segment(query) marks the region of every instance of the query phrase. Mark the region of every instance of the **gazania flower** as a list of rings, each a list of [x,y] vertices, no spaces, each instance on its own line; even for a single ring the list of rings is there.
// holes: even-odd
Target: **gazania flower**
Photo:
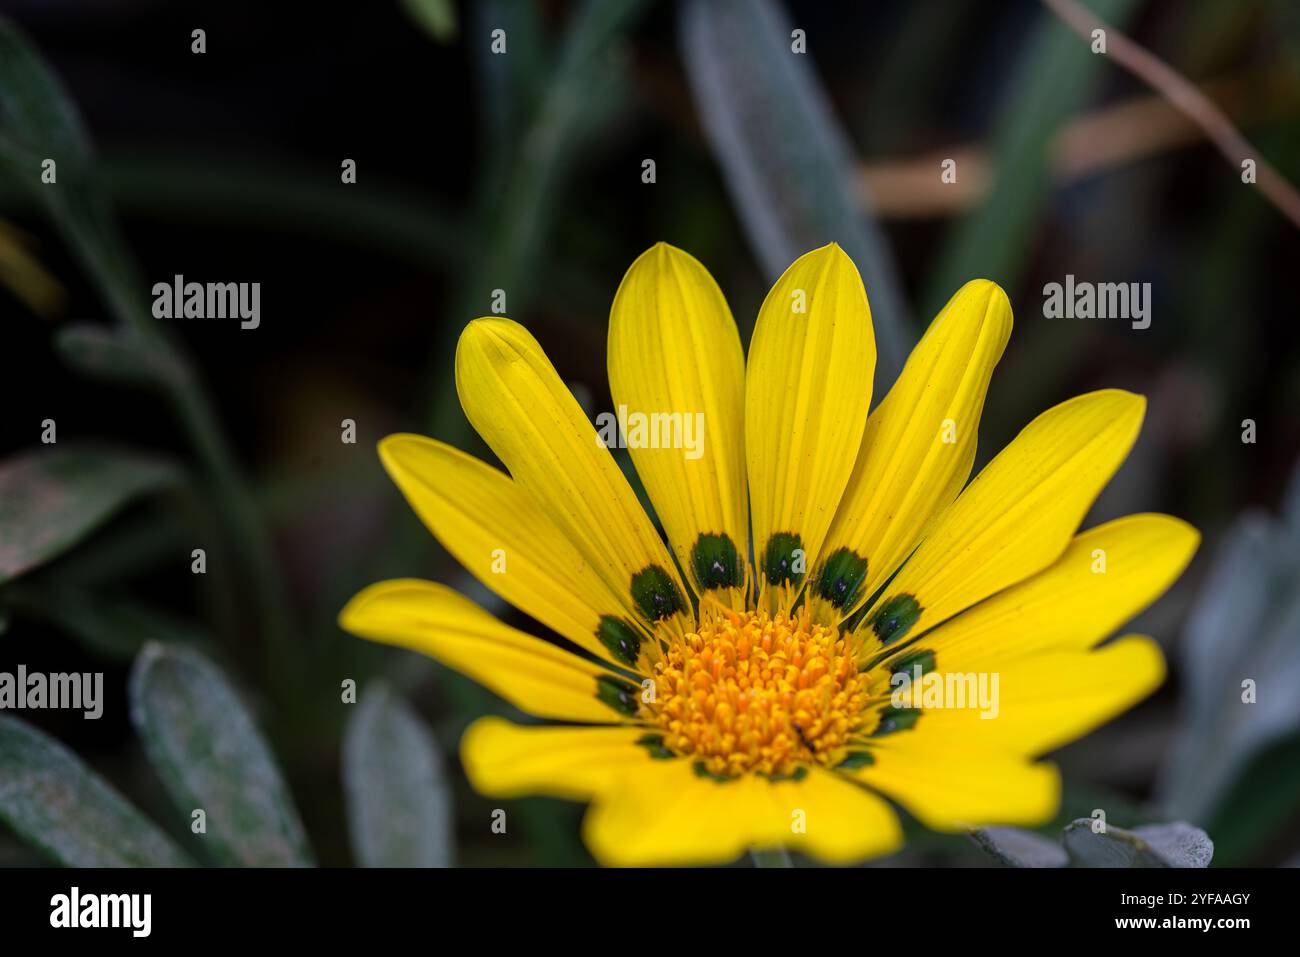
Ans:
[[[902,841],[895,803],[935,830],[1044,822],[1059,806],[1059,773],[1037,758],[1126,710],[1161,683],[1165,665],[1155,642],[1135,635],[1099,644],[1165,589],[1189,561],[1199,535],[1177,518],[1132,515],[1075,534],[1087,510],[1134,444],[1145,411],[1142,397],[1113,389],[1082,395],[1042,413],[968,484],[985,390],[1011,332],[1011,308],[1002,290],[986,280],[967,283],[935,319],[888,394],[870,414],[875,351],[867,297],[853,262],[834,244],[803,255],[779,280],[762,305],[746,360],[728,304],[708,272],[688,254],[660,243],[633,263],[614,298],[607,365],[614,403],[627,411],[631,455],[663,534],[530,332],[504,317],[472,321],[459,340],[455,377],[463,410],[509,474],[441,443],[413,435],[392,435],[379,444],[382,462],[418,514],[447,549],[487,587],[577,648],[567,649],[509,627],[444,585],[415,580],[384,581],[360,592],[340,615],[344,629],[425,653],[475,679],[546,726],[480,719],[462,741],[462,760],[473,786],[488,796],[544,794],[590,802],[583,837],[600,862],[623,865],[724,862],[750,849],[789,847],[835,863],[891,852]],[[683,449],[677,437],[702,412],[703,442]]]

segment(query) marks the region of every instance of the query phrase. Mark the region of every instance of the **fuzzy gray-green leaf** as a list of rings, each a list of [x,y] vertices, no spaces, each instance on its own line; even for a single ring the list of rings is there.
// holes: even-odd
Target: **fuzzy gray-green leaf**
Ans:
[[[120,794],[63,745],[18,719],[0,714],[0,819],[23,840],[37,847],[55,862],[72,867],[179,867],[192,863],[180,848]]]
[[[57,352],[71,367],[91,377],[105,381],[156,387],[183,383],[189,373],[170,351],[159,348],[158,343],[130,330],[117,330],[84,323],[64,327],[55,335],[54,344]]]
[[[772,0],[687,0],[681,5],[680,30],[683,57],[700,119],[717,158],[750,242],[770,279],[775,279],[799,256],[831,241],[839,243],[859,268],[869,294],[878,350],[877,394],[884,394],[913,342],[906,315],[908,310],[891,252],[880,228],[864,207],[862,191],[855,175],[852,148],[810,66],[811,55],[791,50],[791,23]]]
[[[193,650],[151,643],[138,655],[130,681],[131,715],[151,762],[188,827],[196,810],[204,811],[207,831],[197,837],[214,861],[229,866],[310,866],[312,859],[303,826],[271,752],[248,711],[219,668]]]
[[[1066,867],[1068,860],[1067,855],[1059,843],[1030,831],[1013,827],[998,826],[978,829],[972,832],[971,837],[980,848],[1004,866],[1020,868],[1055,868]]]
[[[453,838],[450,794],[442,773],[442,756],[429,730],[413,710],[388,685],[378,682],[368,685],[348,724],[343,747],[343,776],[352,844],[357,863],[367,867],[444,867],[453,864]]]
[[[1169,868],[1207,868],[1213,856],[1213,844],[1204,831],[1184,822],[1143,826],[1129,831],[1109,825],[1101,834],[1093,830],[1093,819],[1083,818],[1073,822],[1063,831],[1063,842],[1072,867]]]
[[[164,461],[128,452],[103,449],[54,446],[21,454],[0,464],[0,585],[51,559],[84,538],[135,497],[174,484],[180,473]]]
[[[1266,825],[1247,786],[1245,804],[1229,807],[1232,792],[1241,792],[1238,781],[1264,751],[1300,734],[1300,697],[1291,692],[1300,684],[1300,540],[1300,527],[1292,510],[1300,484],[1300,466],[1291,479],[1292,493],[1280,522],[1258,512],[1246,512],[1227,532],[1201,585],[1178,650],[1184,674],[1185,696],[1184,716],[1157,783],[1157,802],[1168,814],[1211,826],[1228,817],[1244,825],[1245,832]]]

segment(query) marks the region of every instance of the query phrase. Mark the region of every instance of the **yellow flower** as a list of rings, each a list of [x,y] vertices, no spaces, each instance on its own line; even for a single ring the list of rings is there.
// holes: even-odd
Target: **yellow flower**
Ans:
[[[1135,514],[1077,534],[1078,525],[1139,434],[1145,402],[1127,391],[1103,390],[1074,398],[1040,415],[967,486],[986,388],[1011,331],[1011,307],[1000,287],[983,280],[964,285],[934,321],[889,393],[869,416],[875,349],[867,297],[853,262],[834,244],[803,255],[778,281],[761,307],[746,363],[736,326],[717,283],[693,257],[661,242],[636,260],[618,289],[610,319],[608,363],[612,395],[628,425],[630,454],[668,539],[660,535],[607,448],[528,330],[505,318],[481,318],[464,329],[456,354],[456,384],[467,416],[509,475],[442,443],[412,435],[392,435],[379,444],[382,462],[418,514],[447,549],[489,589],[587,653],[581,656],[507,626],[445,586],[411,579],[374,584],[341,612],[342,627],[364,637],[421,651],[470,676],[525,712],[564,724],[526,727],[489,717],[471,726],[461,747],[472,785],[489,796],[545,794],[589,802],[583,837],[601,863],[625,865],[722,862],[751,849],[788,847],[837,863],[893,851],[902,841],[892,799],[933,830],[1043,822],[1060,802],[1057,770],[1035,759],[1117,715],[1161,684],[1165,663],[1154,641],[1134,635],[1096,646],[1162,592],[1184,568],[1199,541],[1195,529],[1168,515]],[[703,442],[687,443],[688,424],[703,422]]]

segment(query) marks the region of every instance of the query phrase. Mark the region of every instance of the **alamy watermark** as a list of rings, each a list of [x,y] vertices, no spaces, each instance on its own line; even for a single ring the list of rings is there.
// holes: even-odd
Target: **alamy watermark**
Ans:
[[[18,665],[16,673],[0,672],[0,710],[37,710],[41,709],[82,710],[86,719],[99,719],[103,712],[103,673],[54,673],[28,672],[26,665]]]
[[[999,693],[1000,677],[997,672],[925,672],[919,661],[911,669],[895,672],[891,677],[891,704],[898,709],[967,709],[979,710],[981,719],[995,719],[1000,713]]]
[[[1043,317],[1050,319],[1060,318],[1103,319],[1129,319],[1133,329],[1148,329],[1151,323],[1151,283],[1106,283],[1076,282],[1073,274],[1067,274],[1064,283],[1051,282],[1043,287],[1044,302]]]
[[[152,287],[153,302],[152,314],[157,319],[189,318],[206,319],[239,318],[241,329],[256,329],[260,324],[260,282],[185,282],[183,275],[176,274],[171,282],[157,282]]]
[[[150,937],[151,929],[152,895],[148,893],[82,893],[79,887],[74,885],[67,894],[56,894],[50,898],[51,913],[49,921],[51,928],[62,929],[95,928],[117,928],[130,930],[134,938]]]
[[[685,413],[679,412],[629,412],[627,405],[618,405],[616,413],[604,412],[596,415],[597,440],[607,448],[656,449],[683,449],[687,460],[697,460],[703,456],[705,420],[704,412]]]

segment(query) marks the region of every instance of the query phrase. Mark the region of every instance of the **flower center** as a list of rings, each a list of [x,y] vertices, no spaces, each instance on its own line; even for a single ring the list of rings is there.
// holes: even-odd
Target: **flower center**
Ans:
[[[655,701],[643,706],[662,729],[664,745],[678,754],[696,757],[708,773],[727,777],[750,771],[784,777],[811,763],[830,764],[840,761],[849,737],[857,728],[870,698],[868,675],[862,674],[842,634],[821,624],[811,624],[805,615],[771,617],[764,612],[724,612],[702,623],[697,631],[671,641],[655,668]]]

